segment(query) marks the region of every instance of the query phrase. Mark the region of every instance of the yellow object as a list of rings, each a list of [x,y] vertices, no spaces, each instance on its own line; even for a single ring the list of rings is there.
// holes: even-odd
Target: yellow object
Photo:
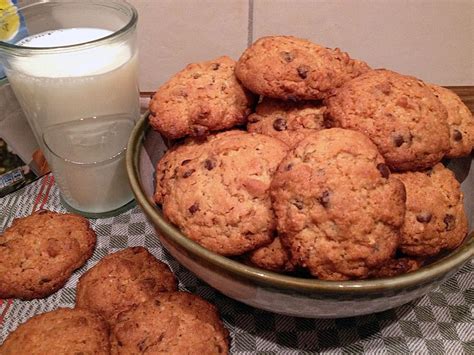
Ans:
[[[7,41],[13,38],[17,33],[19,29],[20,25],[20,20],[18,12],[16,7],[11,0],[0,0],[0,16],[7,14],[5,21],[0,23],[0,41]]]

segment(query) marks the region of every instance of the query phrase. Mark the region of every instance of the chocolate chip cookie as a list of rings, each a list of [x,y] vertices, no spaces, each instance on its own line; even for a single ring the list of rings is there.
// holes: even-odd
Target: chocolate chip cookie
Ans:
[[[288,148],[284,143],[277,139],[263,135],[241,131],[228,131],[209,136],[207,140],[190,140],[186,143],[168,151],[158,164],[156,171],[157,190],[154,197],[157,203],[162,204],[164,215],[173,223],[180,228],[185,235],[208,249],[223,255],[239,255],[271,242],[275,228],[275,221],[270,199],[269,188],[272,177],[279,163],[286,154]]]
[[[387,278],[396,276],[404,274],[418,270],[423,264],[422,259],[418,259],[406,257],[402,257],[398,258],[394,258],[390,259],[377,268],[372,269],[369,273],[369,277],[374,278]]]
[[[45,210],[42,210],[26,217],[15,219],[10,227],[6,229],[0,239],[0,298],[19,298],[25,300],[46,297],[60,289],[70,277],[74,270],[82,266],[92,255],[96,242],[96,234],[90,227],[88,220],[80,216],[72,214],[63,214]]]
[[[278,223],[278,230],[283,243],[289,246],[294,263],[308,269],[312,275],[321,279],[334,280],[341,280],[367,278],[370,270],[381,265],[393,256],[399,243],[399,233],[403,220],[405,209],[405,191],[402,183],[391,175],[390,171],[384,160],[368,137],[359,132],[337,128],[332,128],[315,132],[300,142],[281,163],[271,185],[271,194]]]
[[[99,263],[82,275],[77,286],[76,297],[76,307],[89,309],[101,315],[110,323],[117,314],[139,303],[152,298],[161,292],[177,290],[177,281],[167,265],[158,260],[143,247],[131,247],[109,255],[100,260]]]
[[[395,175],[404,183],[407,195],[405,220],[401,235],[400,250],[407,254],[417,256],[426,256],[437,255],[440,251],[454,249],[461,244],[467,233],[467,218],[464,210],[463,195],[460,189],[460,185],[452,172],[441,164],[438,164],[431,169],[424,172],[406,172]]]
[[[358,77],[345,84],[326,100],[328,117],[333,126],[357,130],[367,135],[376,145],[390,167],[396,170],[418,170],[431,167],[440,161],[449,149],[449,129],[447,123],[447,111],[440,101],[432,92],[428,85],[413,77],[403,75],[387,70],[374,70]]]
[[[60,308],[53,311],[34,316],[21,325],[7,337],[5,341],[0,347],[0,354],[5,355],[34,354],[110,354],[109,329],[105,321],[98,315],[83,309],[76,309]]]
[[[129,310],[121,313],[112,328],[111,340],[112,354],[136,354],[141,353],[158,354],[228,354],[229,348],[228,332],[224,327],[215,307],[198,296],[183,292],[161,293],[152,300],[134,306]]]
[[[290,272],[295,270],[295,266],[292,261],[290,254],[287,248],[282,245],[280,237],[277,236],[270,244],[259,248],[249,253],[248,260],[251,264],[264,269],[277,272]]]
[[[257,105],[255,113],[251,114],[248,118],[249,122],[247,126],[248,131],[267,135],[281,140],[291,147],[307,136],[309,133],[326,128],[324,118],[325,106],[319,101],[304,101],[298,102],[277,100],[268,98],[264,98],[262,102]]]
[[[448,158],[454,158],[469,155],[474,147],[474,118],[470,110],[462,101],[457,94],[450,90],[439,86],[431,84],[430,87],[434,93],[446,108],[448,113],[447,120],[450,130],[450,148],[446,155]]]
[[[235,73],[244,86],[253,92],[271,98],[298,100],[311,100],[325,98],[331,90],[340,86],[345,82],[371,69],[366,63],[351,59],[348,54],[337,49],[332,49],[323,47],[306,40],[290,36],[270,36],[261,38],[249,47],[241,56],[235,67]]]
[[[162,86],[158,90],[151,99],[149,106],[150,114],[149,118],[152,127],[168,138],[173,139],[189,136],[206,136],[210,131],[221,130],[244,124],[254,102],[254,97],[239,83],[234,74],[235,61],[226,56],[209,61],[190,64],[184,69],[175,75]]]

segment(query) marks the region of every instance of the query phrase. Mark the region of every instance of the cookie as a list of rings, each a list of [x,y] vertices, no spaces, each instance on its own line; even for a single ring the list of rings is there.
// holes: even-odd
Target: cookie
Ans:
[[[405,257],[395,258],[390,259],[379,267],[370,270],[369,275],[372,278],[387,278],[396,276],[404,274],[418,270],[423,264],[422,260],[418,259]]]
[[[109,329],[105,321],[98,315],[83,309],[60,308],[53,311],[34,316],[21,325],[9,335],[0,347],[0,354],[5,355],[34,354],[69,354],[73,355],[82,354],[110,354]]]
[[[440,164],[425,172],[406,172],[395,175],[404,183],[407,195],[405,223],[402,229],[400,249],[405,254],[417,256],[428,256],[437,255],[440,251],[454,249],[461,244],[468,231],[467,218],[464,210],[463,195],[458,182],[451,171]]]
[[[78,215],[70,214],[63,214],[45,210],[42,210],[26,217],[15,219],[10,227],[6,229],[0,239],[0,298],[19,298],[25,300],[47,297],[62,287],[70,277],[73,271],[81,267],[92,255],[96,242],[96,234],[90,227],[88,220]]]
[[[311,100],[325,98],[333,88],[337,88],[347,81],[371,69],[366,63],[351,59],[348,54],[339,50],[322,47],[307,40],[289,36],[270,36],[261,38],[254,43],[242,54],[235,67],[235,74],[245,87],[255,93],[268,97],[289,100]]]
[[[433,92],[447,109],[447,121],[450,131],[450,148],[446,155],[448,158],[453,158],[465,156],[470,154],[474,146],[474,118],[470,110],[462,101],[457,94],[450,90],[433,84],[429,85]]]
[[[324,116],[325,108],[320,101],[303,101],[299,102],[275,100],[275,99],[264,98],[262,102],[257,105],[255,113],[251,114],[248,118],[247,131],[267,135],[281,140],[291,147],[306,137],[309,133],[326,128],[324,121]]]
[[[175,139],[187,136],[206,136],[210,131],[221,130],[244,124],[254,102],[254,96],[243,88],[234,75],[235,61],[225,56],[209,61],[190,64],[184,69],[175,75],[156,91],[149,104],[151,126],[167,138]]]
[[[428,85],[413,77],[403,75],[387,70],[374,70],[358,77],[345,84],[326,100],[328,116],[331,125],[359,131],[367,135],[376,145],[390,167],[396,170],[418,170],[431,167],[439,162],[449,149],[449,131],[447,123],[447,111],[440,101],[432,92]]]
[[[272,271],[279,272],[291,272],[295,270],[295,266],[291,260],[291,257],[288,250],[283,246],[279,237],[277,236],[270,244],[259,248],[249,253],[248,258],[249,263],[260,268]]]
[[[284,143],[277,139],[263,135],[248,133],[244,131],[228,131],[209,136],[206,141],[191,140],[184,144],[168,151],[158,164],[156,171],[157,187],[154,200],[163,206],[164,215],[188,237],[208,249],[222,255],[239,255],[272,242],[275,222],[270,199],[269,188],[272,177],[279,163],[286,154],[288,148]]]
[[[135,306],[128,311],[121,313],[116,322],[112,327],[111,338],[112,354],[136,354],[140,353],[159,354],[228,354],[229,349],[228,332],[223,325],[216,308],[205,300],[195,295],[185,292],[161,293],[153,299]]]
[[[289,247],[294,263],[309,270],[312,275],[321,279],[334,280],[358,279],[367,277],[370,270],[382,264],[393,256],[399,243],[399,234],[405,211],[405,191],[402,183],[391,175],[390,171],[376,147],[367,137],[359,132],[337,128],[332,128],[313,133],[298,144],[281,163],[271,185],[271,194],[278,223],[277,227],[283,244]]]
[[[143,247],[131,247],[109,255],[100,260],[94,267],[81,276],[77,285],[76,298],[76,307],[89,309],[101,315],[109,322],[113,321],[117,314],[139,303],[152,298],[161,292],[177,290],[177,281],[167,265],[158,260]]]

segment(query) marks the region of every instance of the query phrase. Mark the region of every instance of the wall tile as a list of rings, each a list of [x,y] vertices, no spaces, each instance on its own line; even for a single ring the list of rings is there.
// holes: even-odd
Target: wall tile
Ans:
[[[414,75],[424,80],[445,85],[474,85],[474,1],[470,0],[293,0],[254,0],[253,19],[253,38],[274,34],[289,34],[306,38],[329,47],[339,47],[354,56],[365,60],[373,67],[385,67],[404,73]]]
[[[248,30],[248,0],[242,0],[129,0],[137,9],[139,13],[139,22],[138,29],[140,57],[140,90],[145,91],[153,91],[172,75],[183,68],[188,63],[211,59],[221,55],[229,55],[236,60],[247,46]]]

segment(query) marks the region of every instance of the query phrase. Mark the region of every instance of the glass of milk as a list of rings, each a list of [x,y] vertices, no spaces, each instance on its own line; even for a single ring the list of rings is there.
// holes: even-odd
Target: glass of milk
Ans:
[[[139,113],[138,65],[136,36],[137,11],[124,0],[58,0],[42,1],[24,0],[17,13],[8,10],[0,19],[0,26],[11,22],[8,17],[22,15],[29,33],[14,43],[0,42],[0,58],[10,83],[40,146],[45,153],[61,192],[61,196],[67,207],[88,216],[99,216],[115,213],[134,199],[125,174],[124,152],[129,134]]]

